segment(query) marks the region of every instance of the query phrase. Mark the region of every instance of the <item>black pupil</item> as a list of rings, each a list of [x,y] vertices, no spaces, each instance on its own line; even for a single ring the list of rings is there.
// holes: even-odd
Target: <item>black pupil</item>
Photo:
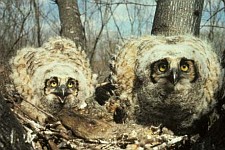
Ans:
[[[164,64],[160,64],[159,67],[160,71],[165,71],[167,68],[167,64],[163,63]]]
[[[71,86],[72,86],[76,83],[72,80],[68,81],[68,84],[66,85]]]
[[[180,67],[185,68],[189,68],[189,65],[186,63],[184,63],[180,65],[182,66]]]
[[[161,67],[161,68],[166,69],[166,65],[164,63]]]

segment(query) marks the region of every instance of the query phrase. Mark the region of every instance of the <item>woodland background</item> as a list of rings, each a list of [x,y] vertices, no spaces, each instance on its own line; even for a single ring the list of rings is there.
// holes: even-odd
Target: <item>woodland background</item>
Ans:
[[[118,50],[118,44],[131,37],[136,37],[144,35],[152,34],[152,30],[154,17],[161,18],[155,15],[156,6],[160,8],[159,4],[163,1],[161,0],[141,0],[143,1],[135,0],[60,0],[22,0],[18,1],[12,0],[0,0],[0,63],[8,62],[7,61],[15,52],[17,50],[29,45],[37,47],[41,46],[50,36],[62,35],[78,41],[83,46],[84,46],[90,60],[94,72],[99,74],[100,77],[104,75],[104,71],[107,71],[108,67],[108,61],[111,54]],[[169,18],[165,18],[166,24],[171,27],[170,23],[176,22],[173,20],[176,19],[180,22],[186,26],[182,28],[191,28],[194,23],[187,23],[185,19],[181,19],[193,15],[188,12],[189,6],[202,7],[202,12],[198,12],[196,11],[194,15],[199,15],[200,22],[198,23],[196,31],[200,32],[200,36],[208,39],[213,42],[219,52],[223,51],[225,44],[225,15],[224,0],[200,0],[198,4],[193,0],[187,2],[183,2],[167,0],[166,9],[158,10],[162,14],[170,13]],[[180,32],[183,30],[174,25],[176,32]],[[169,8],[169,1],[176,8]],[[182,9],[179,3],[183,3]],[[159,26],[159,24],[155,22],[155,26]],[[196,4],[191,5],[191,3],[196,3]],[[187,10],[183,8],[188,8]],[[195,8],[190,8],[194,10]]]

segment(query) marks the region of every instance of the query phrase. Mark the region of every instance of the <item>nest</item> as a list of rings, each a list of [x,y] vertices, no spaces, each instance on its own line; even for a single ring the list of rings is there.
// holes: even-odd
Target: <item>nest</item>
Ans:
[[[94,112],[82,110],[78,110],[74,108],[68,109],[64,109],[54,116],[50,115],[48,120],[44,125],[36,121],[31,119],[30,114],[26,114],[20,108],[20,104],[23,99],[16,91],[11,90],[11,92],[4,96],[5,100],[11,105],[11,109],[14,113],[22,125],[26,133],[25,138],[25,142],[32,144],[33,149],[44,150],[51,149],[49,150],[62,149],[141,149],[153,149],[157,150],[164,149],[182,149],[187,146],[190,141],[187,135],[181,136],[177,136],[171,131],[166,128],[152,126],[148,127],[143,126],[135,124],[117,124],[108,118],[113,114],[104,112],[104,116],[108,116],[106,120],[103,116],[97,118],[96,115],[93,115]]]

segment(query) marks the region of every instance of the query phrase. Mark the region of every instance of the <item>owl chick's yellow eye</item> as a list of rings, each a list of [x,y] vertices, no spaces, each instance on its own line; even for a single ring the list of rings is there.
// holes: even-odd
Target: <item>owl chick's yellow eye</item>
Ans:
[[[168,68],[166,64],[162,64],[158,66],[160,67],[158,68],[160,72],[164,72],[167,71],[167,67]]]
[[[57,82],[51,82],[50,85],[52,87],[56,87],[57,86]]]
[[[182,65],[181,65],[180,69],[182,70],[180,71],[187,72],[189,70],[189,66],[186,64]]]
[[[69,87],[67,88],[72,88],[74,84],[71,82],[70,83],[69,82],[67,86]]]

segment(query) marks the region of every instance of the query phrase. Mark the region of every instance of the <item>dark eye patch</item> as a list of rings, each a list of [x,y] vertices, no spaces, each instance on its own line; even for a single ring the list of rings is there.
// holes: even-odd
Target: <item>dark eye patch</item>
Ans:
[[[58,86],[58,78],[56,77],[52,77],[50,78],[45,80],[45,87],[50,87],[52,83],[56,83]]]
[[[169,65],[167,59],[161,59],[161,60],[154,62],[151,64],[151,72],[156,72],[160,73],[161,72],[165,72],[169,69]]]
[[[168,69],[168,64],[164,62],[163,62],[159,64],[158,65],[158,71],[162,72],[166,72]]]
[[[184,61],[180,63],[180,70],[183,72],[189,72],[190,71],[190,67],[189,62],[185,61]]]
[[[66,84],[67,86],[72,85],[73,88],[77,88],[78,90],[79,85],[78,81],[73,78],[69,78]]]
[[[69,78],[67,81],[66,85],[69,92],[74,93],[75,96],[77,96],[79,91],[79,84],[78,80],[77,80],[73,78]]]
[[[183,72],[187,72],[191,71],[192,67],[193,69],[195,65],[194,61],[186,58],[182,58],[180,62],[180,70]]]
[[[184,57],[184,58],[181,59],[180,64],[180,68],[181,72],[185,73],[183,74],[188,74],[190,78],[191,77],[192,78],[191,82],[194,82],[198,79],[199,75],[197,67],[194,60],[188,59]]]
[[[155,74],[162,74],[168,71],[169,69],[169,64],[166,58],[164,59],[163,59],[153,62],[150,67],[151,71],[150,77],[153,83],[157,83],[156,79],[154,77]]]
[[[56,88],[59,84],[58,78],[56,77],[52,77],[50,78],[45,80],[45,82],[44,93],[48,93],[50,91],[47,89],[52,89]],[[57,86],[55,87],[53,87],[51,86],[53,82],[55,82]]]

